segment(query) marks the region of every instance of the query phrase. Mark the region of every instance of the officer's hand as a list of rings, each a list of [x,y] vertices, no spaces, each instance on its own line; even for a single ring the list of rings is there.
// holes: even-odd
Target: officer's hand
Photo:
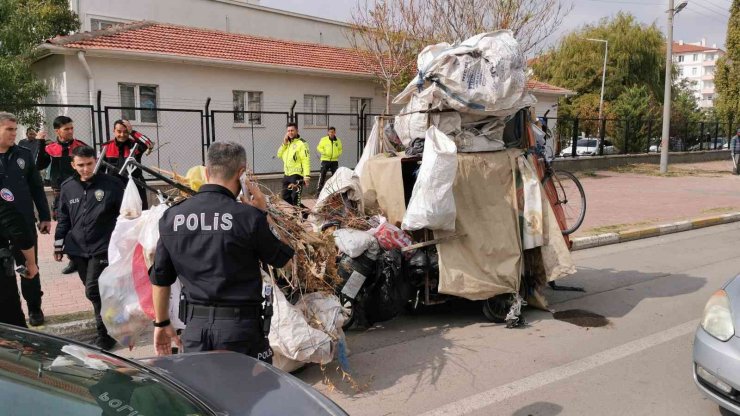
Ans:
[[[43,221],[38,224],[38,228],[41,234],[49,234],[51,230],[51,222],[49,221]]]
[[[283,143],[286,145],[290,143],[290,137],[286,132],[286,135],[284,137]]]
[[[63,260],[63,254],[61,253],[55,253],[54,256],[55,261],[60,262]]]
[[[38,140],[45,140],[47,136],[47,132],[45,130],[41,130],[43,131],[38,132],[36,138]]]
[[[306,188],[310,187],[309,186],[310,179],[307,177],[305,178],[304,179],[304,183]]]
[[[35,264],[28,264],[27,262],[26,266],[27,272],[23,277],[27,279],[33,279],[39,272],[38,266],[34,263]]]
[[[251,181],[247,181],[246,185],[249,192],[252,196],[252,200],[248,200],[243,195],[241,201],[246,204],[250,205],[263,211],[267,211],[267,203],[266,198],[259,187],[255,182]]]
[[[169,326],[161,328],[155,327],[154,330],[154,342],[156,354],[159,356],[167,355],[171,355],[172,350],[171,350],[173,341],[181,351],[182,347],[182,343],[180,338],[177,334],[176,331],[172,325],[167,325]]]

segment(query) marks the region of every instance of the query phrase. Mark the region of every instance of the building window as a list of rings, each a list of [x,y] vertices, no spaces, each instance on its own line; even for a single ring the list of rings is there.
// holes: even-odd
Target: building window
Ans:
[[[692,75],[695,76],[697,75],[698,71],[696,67],[693,67],[692,70]]]
[[[678,62],[684,62],[685,56],[683,55],[679,55],[678,58]]]
[[[124,107],[121,112],[123,118],[133,121],[139,121],[145,123],[157,123],[157,86],[153,85],[148,85],[126,84],[120,83],[119,87],[121,107]]]
[[[311,95],[304,95],[304,111],[308,113],[315,113],[313,114],[304,114],[304,125],[310,127],[328,127],[328,115],[324,113],[328,113],[328,102],[329,96]]]
[[[698,61],[698,54],[693,54],[693,61],[696,62]]]
[[[371,107],[372,99],[370,98],[350,97],[350,113],[358,115],[364,104],[366,107],[365,112],[367,113],[371,112]],[[357,118],[351,117],[350,120],[350,128],[357,128]]]
[[[116,25],[120,25],[121,23],[119,22],[94,18],[90,20],[91,29],[92,31],[99,30],[103,30]]]
[[[262,91],[235,91],[233,93],[234,123],[245,124],[245,116],[248,117],[248,124],[253,125],[262,125]]]
[[[684,75],[684,68],[680,68],[679,67],[678,72],[679,77],[683,77]]]
[[[713,67],[707,67],[705,70],[705,74],[708,75],[713,75],[715,71],[715,68]]]

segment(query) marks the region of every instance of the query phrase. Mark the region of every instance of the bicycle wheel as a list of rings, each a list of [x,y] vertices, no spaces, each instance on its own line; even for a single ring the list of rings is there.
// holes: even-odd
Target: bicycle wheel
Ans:
[[[560,206],[565,217],[566,223],[566,228],[561,232],[565,235],[573,234],[581,225],[585,217],[586,207],[586,197],[582,186],[578,179],[571,173],[566,171],[554,171],[552,175],[546,176],[543,181],[543,186],[551,201],[555,200],[555,205]]]

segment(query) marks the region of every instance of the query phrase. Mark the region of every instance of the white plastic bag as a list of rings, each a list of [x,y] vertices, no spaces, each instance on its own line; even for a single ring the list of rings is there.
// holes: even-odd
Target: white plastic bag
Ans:
[[[522,216],[522,245],[524,250],[530,249],[542,246],[544,241],[543,232],[543,215],[541,185],[538,179],[533,167],[525,157],[518,157],[517,161],[523,184],[523,194],[524,200],[521,214]]]
[[[346,254],[352,258],[355,258],[361,255],[371,247],[376,239],[373,235],[367,232],[359,230],[346,228],[337,230],[333,233],[335,243],[339,251]]]
[[[344,167],[339,167],[335,173],[327,180],[319,195],[312,211],[316,212],[324,206],[327,198],[335,193],[346,193],[349,200],[357,202],[361,212],[364,212],[362,193],[362,189],[359,182],[359,179],[354,170]]]
[[[393,150],[393,145],[386,139],[385,139],[380,126],[380,118],[375,116],[373,127],[369,135],[361,156],[355,168],[354,173],[357,177],[362,177],[364,166],[369,159],[377,154],[387,152]]]
[[[124,192],[124,193],[120,210],[120,214],[123,218],[130,219],[138,218],[142,213],[142,209],[143,205],[141,197],[134,181],[130,176]]]
[[[457,152],[455,144],[452,140],[434,126],[426,131],[425,145],[421,165],[402,224],[402,230],[418,230],[424,228],[435,230],[442,230],[455,231],[456,208],[452,190],[457,170]]]

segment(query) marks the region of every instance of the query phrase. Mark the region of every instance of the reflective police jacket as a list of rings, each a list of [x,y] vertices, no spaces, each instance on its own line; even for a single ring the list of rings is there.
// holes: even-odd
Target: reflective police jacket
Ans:
[[[324,136],[320,141],[317,147],[317,151],[321,154],[321,161],[338,161],[343,151],[341,139],[337,137],[333,140],[328,136]]]
[[[131,138],[130,138],[124,142],[120,142],[115,139],[109,141],[104,144],[105,148],[104,161],[116,168],[114,169],[105,169],[105,172],[117,176],[121,176],[118,173],[128,157],[130,156],[132,148],[139,142],[139,146],[134,155],[134,159],[141,164],[142,157],[147,148],[144,144],[137,141]],[[140,169],[136,169],[132,175],[136,178],[143,178],[143,173]]]
[[[117,178],[107,174],[96,174],[89,181],[83,182],[77,175],[66,180],[61,187],[58,221],[55,233],[55,247],[62,247],[65,254],[89,258],[96,255],[107,253],[111,235],[114,229],[122,201],[124,189],[123,182]]]
[[[24,221],[23,217],[13,204],[0,199],[0,248],[8,248],[10,244],[21,250],[26,250],[34,247],[35,240],[33,232],[24,226]]]
[[[275,236],[268,225],[267,214],[256,208],[236,201],[235,196],[230,190],[218,185],[204,183],[197,194],[180,203],[169,208],[164,214],[159,223],[160,238],[157,244],[154,267],[150,276],[151,283],[158,286],[170,286],[179,276],[183,284],[185,295],[190,302],[208,305],[233,306],[258,303],[262,301],[260,262],[277,267],[283,267],[295,252]]]
[[[58,140],[46,146],[46,153],[51,157],[50,179],[52,188],[56,190],[60,189],[62,182],[75,175],[75,170],[71,167],[72,157],[72,151],[76,148],[87,144],[77,139],[64,143]]]
[[[301,137],[296,137],[289,142],[291,143],[281,145],[277,152],[278,158],[282,159],[284,164],[284,173],[286,176],[299,175],[305,178],[310,176],[310,152],[307,144]]]
[[[8,202],[12,202],[24,218],[28,226],[33,229],[36,221],[34,210],[34,204],[37,209],[40,221],[50,221],[51,217],[41,177],[35,165],[32,154],[28,149],[18,146],[11,146],[6,154],[7,157],[0,157],[0,198]]]

